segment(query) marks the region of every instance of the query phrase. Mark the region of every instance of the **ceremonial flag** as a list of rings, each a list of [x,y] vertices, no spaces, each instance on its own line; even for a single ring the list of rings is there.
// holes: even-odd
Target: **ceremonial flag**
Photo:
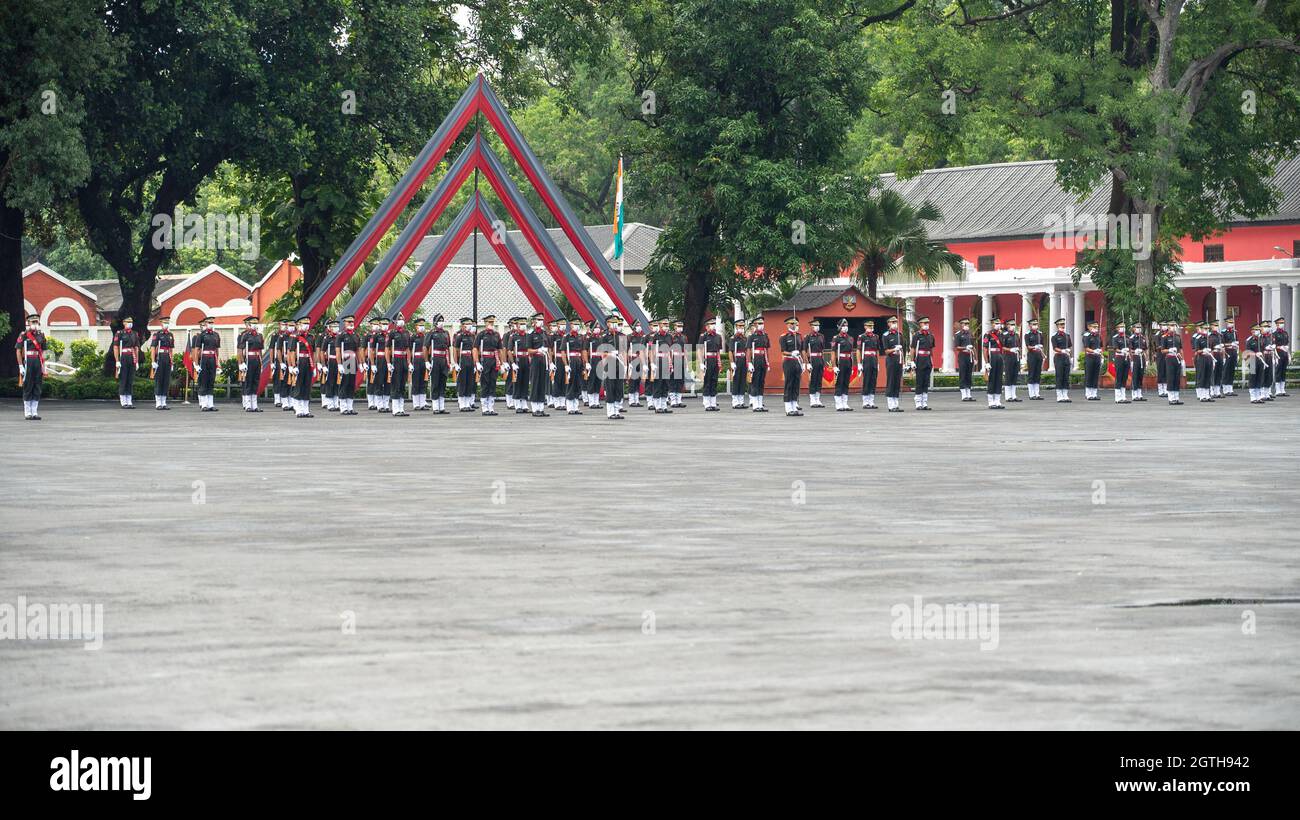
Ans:
[[[620,154],[617,171],[616,180],[615,210],[613,230],[614,236],[614,249],[613,258],[620,259],[623,253],[623,229],[624,223],[623,200],[623,159]]]

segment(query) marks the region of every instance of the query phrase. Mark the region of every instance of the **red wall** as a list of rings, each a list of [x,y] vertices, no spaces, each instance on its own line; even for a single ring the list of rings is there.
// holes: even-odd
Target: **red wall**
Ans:
[[[94,301],[42,271],[38,270],[22,277],[23,297],[31,303],[37,313],[42,313],[46,305],[55,298],[69,298],[78,302],[83,308],[93,324],[96,316],[96,306]],[[50,321],[80,324],[81,318],[69,307],[59,307],[51,314]]]

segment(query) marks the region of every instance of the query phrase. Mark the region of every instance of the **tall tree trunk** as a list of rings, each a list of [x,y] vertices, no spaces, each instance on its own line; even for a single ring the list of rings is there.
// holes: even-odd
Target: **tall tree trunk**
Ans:
[[[16,360],[12,354],[17,335],[25,326],[25,316],[22,277],[22,241],[25,225],[25,213],[20,209],[9,207],[6,203],[0,202],[0,308],[10,316],[10,332],[0,340],[0,377],[16,377],[18,373]]]
[[[685,269],[683,321],[685,335],[693,342],[697,340],[703,328],[713,284],[715,257],[714,250],[717,244],[718,221],[711,213],[699,215],[696,225],[698,234],[703,240],[699,245],[700,249],[694,259],[688,260]]]
[[[300,218],[295,231],[295,245],[303,275],[303,295],[304,301],[308,298],[321,282],[328,268],[320,251],[320,230],[316,222],[307,218]],[[299,214],[306,213],[303,192],[308,181],[305,175],[294,175],[291,180],[296,208]]]

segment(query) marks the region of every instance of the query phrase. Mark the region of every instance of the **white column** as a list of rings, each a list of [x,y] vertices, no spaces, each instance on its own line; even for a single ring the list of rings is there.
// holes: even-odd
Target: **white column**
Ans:
[[[1024,341],[1024,333],[1030,319],[1034,318],[1031,296],[1028,292],[1021,292],[1021,310],[1020,327],[1016,330],[1020,334],[1021,342],[1021,348],[1020,353],[1021,361],[1025,361],[1027,357],[1027,348]]]
[[[908,297],[905,301],[905,310],[904,317],[909,328],[915,324],[916,317],[915,306],[915,298]]]
[[[1073,295],[1073,303],[1071,315],[1071,334],[1074,345],[1075,354],[1083,350],[1082,339],[1085,326],[1085,293],[1081,290],[1074,290]],[[1072,369],[1077,369],[1077,357],[1076,363]]]
[[[992,316],[992,294],[986,293],[980,294],[981,308],[981,321],[980,330],[981,336],[987,333],[991,330]],[[977,341],[976,347],[977,351],[981,349],[980,345]]]
[[[1048,291],[1049,300],[1048,307],[1049,311],[1048,320],[1048,324],[1044,331],[1045,335],[1049,336],[1055,332],[1055,322],[1060,316],[1058,294],[1054,291]]]
[[[1264,283],[1261,287],[1261,295],[1260,322],[1271,320],[1276,314],[1272,312],[1273,304],[1273,286]]]
[[[1295,328],[1298,320],[1300,320],[1300,281],[1296,281],[1291,284],[1291,299],[1290,314],[1288,317],[1288,331],[1292,336],[1292,357],[1294,360],[1297,347],[1295,341]]]
[[[1227,318],[1228,292],[1228,286],[1215,286],[1215,321],[1221,321]]]
[[[953,340],[955,319],[954,310],[954,295],[943,295],[943,336],[941,340],[942,348],[942,360],[941,373],[951,373],[955,371],[955,352],[953,348]]]

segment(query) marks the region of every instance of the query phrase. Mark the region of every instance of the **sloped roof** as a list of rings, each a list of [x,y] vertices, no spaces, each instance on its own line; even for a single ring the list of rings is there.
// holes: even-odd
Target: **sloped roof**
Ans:
[[[624,270],[639,271],[645,269],[663,229],[641,223],[625,223]],[[613,243],[613,230],[610,224],[584,226],[596,246],[601,249],[616,272],[619,263],[612,259]],[[561,228],[548,228],[547,232],[566,259],[581,270],[586,270],[586,265]],[[541,267],[541,261],[521,231],[513,230],[508,232],[510,238],[520,250],[526,262],[535,269]],[[426,259],[442,235],[430,235],[423,238],[411,256],[408,266],[417,268]],[[487,237],[480,232],[477,238],[479,267],[501,264]],[[458,250],[450,265],[473,265],[475,238],[471,235]]]
[[[106,279],[104,280],[75,280],[76,285],[92,293],[96,298],[98,310],[103,313],[112,313],[118,311],[122,305],[122,295],[119,283],[116,279]],[[153,298],[156,303],[160,295],[190,278],[190,274],[159,276],[154,287]]]
[[[897,191],[913,205],[928,200],[941,210],[944,219],[930,227],[931,238],[949,240],[1042,236],[1045,216],[1063,214],[1072,206],[1077,212],[1104,213],[1109,205],[1110,181],[1106,179],[1089,195],[1080,200],[1060,187],[1057,180],[1055,160],[1045,160],[957,167],[927,170],[910,179],[898,179],[893,173],[880,176],[884,185]],[[1281,163],[1269,181],[1279,190],[1281,197],[1274,214],[1255,218],[1251,222],[1300,221],[1300,155]]]
[[[841,283],[822,283],[809,285],[796,292],[788,301],[764,311],[796,312],[824,307],[838,300],[842,295],[851,290],[855,292],[860,303],[878,305],[883,308],[887,307],[872,300],[855,285]]]

